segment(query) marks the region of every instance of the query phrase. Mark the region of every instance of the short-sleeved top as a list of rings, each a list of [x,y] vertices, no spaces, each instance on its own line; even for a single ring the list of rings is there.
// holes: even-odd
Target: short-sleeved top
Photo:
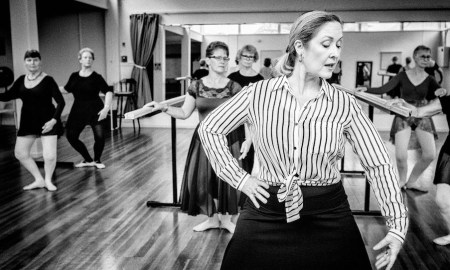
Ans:
[[[382,86],[377,88],[370,88],[366,91],[369,93],[378,94],[383,94],[388,92],[396,88],[396,87],[400,87],[400,97],[408,102],[412,102],[420,100],[431,100],[437,98],[434,94],[436,89],[440,88],[440,86],[433,77],[429,76],[424,79],[421,83],[415,86],[409,79],[406,72],[401,72],[393,78],[389,82]]]
[[[254,83],[261,80],[264,80],[264,77],[260,74],[258,74],[254,76],[244,76],[238,71],[237,71],[230,74],[229,74],[228,78],[240,84],[241,88],[242,87],[248,86],[250,83]]]
[[[204,85],[202,80],[197,80],[192,82],[188,89],[188,94],[195,98],[196,105],[199,115],[199,120],[201,121],[212,111],[227,100],[236,94],[241,90],[241,86],[237,83],[231,80],[227,83],[225,87],[221,88],[211,88]]]
[[[103,102],[98,94],[101,92],[105,94],[109,91],[112,91],[103,78],[103,77],[94,71],[89,76],[85,77],[80,76],[78,71],[73,73],[72,73],[67,83],[64,88],[74,96],[74,102],[67,123],[67,127],[78,126],[83,126],[89,124],[95,124],[99,112],[104,106]]]
[[[446,114],[446,117],[449,128],[450,126],[450,96],[445,96],[439,98],[441,105],[443,113]],[[446,141],[443,146],[441,151],[444,151],[445,153],[450,155],[450,133],[447,137]]]
[[[18,136],[35,135],[39,136],[42,135],[42,128],[44,124],[53,118],[59,122],[61,114],[65,105],[64,99],[55,80],[50,76],[45,76],[37,85],[32,88],[25,88],[25,75],[22,75],[17,79],[9,90],[4,93],[0,94],[0,101],[7,101],[20,98],[22,100],[23,104],[21,111],[20,128],[19,126]],[[57,104],[56,109],[53,103],[53,98]]]

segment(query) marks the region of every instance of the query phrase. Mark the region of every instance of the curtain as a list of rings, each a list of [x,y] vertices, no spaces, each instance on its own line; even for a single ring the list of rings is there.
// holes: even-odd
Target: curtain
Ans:
[[[151,88],[146,68],[149,64],[152,58],[158,35],[158,27],[160,18],[158,14],[147,14],[134,14],[130,16],[130,29],[132,52],[134,64],[131,76],[137,83],[136,87],[137,101],[138,108],[142,107],[145,104],[153,100],[153,91]]]

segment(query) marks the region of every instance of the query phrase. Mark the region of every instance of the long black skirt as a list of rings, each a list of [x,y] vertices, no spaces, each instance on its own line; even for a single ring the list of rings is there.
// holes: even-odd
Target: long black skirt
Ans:
[[[203,149],[198,133],[198,125],[194,132],[188,153],[181,188],[180,200],[181,206],[181,210],[189,215],[195,216],[199,214],[210,216],[216,213],[236,215],[238,213],[239,207],[243,205],[244,201],[241,197],[245,195],[232,187],[216,175]],[[240,148],[242,143],[245,138],[245,134],[244,127],[242,126],[232,132],[227,136],[228,146],[231,152],[236,159],[240,156]],[[242,161],[239,161],[239,165],[243,166]],[[217,200],[217,206],[214,200]]]
[[[304,198],[304,207],[300,213],[300,219],[287,224],[284,202],[278,202],[277,195],[278,187],[274,186],[269,188],[270,197],[267,204],[263,204],[258,210],[248,198],[238,221],[235,232],[227,247],[223,260],[221,269],[296,269],[307,270],[312,269],[316,270],[327,269],[356,269],[360,270],[371,269],[370,262],[358,228],[350,210],[346,195],[341,183],[324,187],[302,187]]]

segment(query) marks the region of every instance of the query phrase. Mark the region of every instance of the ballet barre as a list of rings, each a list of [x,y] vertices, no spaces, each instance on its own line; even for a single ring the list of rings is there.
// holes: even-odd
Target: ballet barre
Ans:
[[[176,119],[171,116],[171,133],[172,155],[172,182],[173,202],[169,203],[154,201],[147,201],[147,207],[162,207],[164,206],[179,207],[177,191],[177,174],[176,167],[177,169],[176,160]],[[153,108],[146,107],[131,111],[125,114],[125,119],[136,119],[145,115],[149,116],[151,117],[162,112]],[[185,98],[184,94],[183,96],[177,97],[167,100],[160,102],[160,104],[165,104],[175,106],[182,104]]]
[[[379,97],[373,94],[366,93],[361,91],[356,91],[355,89],[351,90],[341,86],[342,85],[333,84],[334,87],[339,90],[344,91],[355,96],[358,99],[372,106],[377,108],[388,112],[392,112],[398,115],[406,117],[410,117],[413,111],[409,108],[398,104],[394,104],[389,101]]]
[[[397,75],[398,74],[388,72],[386,71],[384,72],[380,71],[376,73],[378,74],[376,75],[382,76],[382,85],[384,85],[384,81],[385,77],[387,77],[391,78]]]
[[[159,112],[159,110],[155,110],[154,108],[147,107],[143,107],[145,108],[142,108],[125,113],[125,119],[127,119],[134,120],[157,111]],[[160,104],[164,105],[166,104],[170,106],[171,105],[175,105],[180,103],[184,101],[185,97],[185,95],[177,97],[171,99],[160,102]],[[150,115],[151,116],[155,114]]]

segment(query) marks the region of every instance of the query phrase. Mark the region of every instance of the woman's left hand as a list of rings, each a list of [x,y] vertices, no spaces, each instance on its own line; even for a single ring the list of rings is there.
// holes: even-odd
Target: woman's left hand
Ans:
[[[253,142],[249,139],[246,139],[242,144],[240,149],[241,155],[239,156],[239,160],[240,160],[244,159],[247,155],[251,147],[252,143]]]
[[[385,266],[387,266],[385,270],[390,270],[392,267],[402,246],[402,243],[398,239],[391,235],[387,234],[385,238],[381,240],[378,244],[374,246],[373,250],[379,250],[383,248],[384,247],[385,248],[384,252],[379,254],[376,258],[376,262],[375,265],[377,269],[379,269]]]
[[[434,92],[435,96],[440,97],[446,96],[448,93],[448,91],[444,88],[439,88]]]
[[[52,130],[54,126],[57,122],[56,120],[52,118],[52,119],[45,123],[43,127],[42,128],[42,133],[46,133]]]
[[[98,114],[99,116],[98,121],[104,120],[107,117],[109,109],[107,108],[103,108]]]

